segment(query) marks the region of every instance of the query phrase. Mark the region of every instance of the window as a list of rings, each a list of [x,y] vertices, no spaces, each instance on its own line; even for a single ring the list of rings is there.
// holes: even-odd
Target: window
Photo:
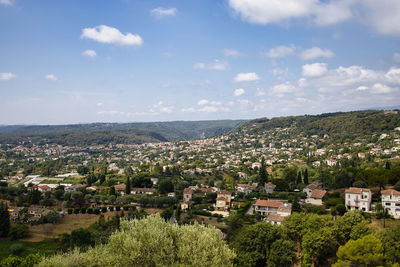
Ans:
[[[400,203],[395,203],[395,206],[400,206]]]
[[[392,204],[388,202],[385,203],[386,206],[390,206]]]

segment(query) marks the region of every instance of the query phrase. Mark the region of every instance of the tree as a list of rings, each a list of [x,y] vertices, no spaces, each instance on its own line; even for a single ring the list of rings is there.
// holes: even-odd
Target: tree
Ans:
[[[295,196],[293,200],[292,211],[293,212],[301,212],[302,210],[301,206],[299,202],[299,200],[297,196]]]
[[[303,183],[302,182],[302,178],[301,171],[299,171],[297,175],[296,185],[297,184]]]
[[[16,240],[18,239],[27,237],[29,234],[29,228],[27,225],[21,224],[17,224],[17,225],[11,228],[9,232],[9,235],[11,239]]]
[[[315,264],[317,267],[325,259],[333,255],[336,251],[338,245],[333,231],[330,227],[324,227],[315,231],[311,231],[304,235],[302,242],[302,262],[304,265]]]
[[[295,244],[290,240],[282,239],[280,239],[272,243],[270,250],[270,252],[267,258],[267,266],[286,267],[293,266],[293,262],[295,254],[294,252],[296,251]]]
[[[64,254],[55,255],[44,259],[38,266],[202,266],[232,266],[235,254],[228,246],[224,240],[220,230],[195,223],[194,225],[184,225],[178,227],[166,222],[158,216],[149,216],[140,220],[122,220],[120,224],[120,231],[117,231],[112,234],[107,244],[90,248],[85,253],[77,250]]]
[[[385,169],[388,170],[392,169],[391,168],[391,164],[390,161],[386,161],[385,165]]]
[[[93,245],[94,241],[93,243],[91,232],[88,229],[84,228],[81,228],[74,230],[71,232],[70,239],[70,247],[74,247],[76,246],[80,247],[84,247],[88,246]]]
[[[308,185],[309,184],[308,169],[306,168],[304,172],[303,178],[304,180],[304,184]]]
[[[238,266],[266,266],[268,260],[268,266],[284,266],[294,258],[294,244],[285,237],[281,228],[277,226],[263,222],[253,225],[245,226],[235,235],[231,244],[237,253],[236,262]],[[291,243],[285,248],[280,248],[281,244]],[[285,259],[280,259],[279,255],[285,255]],[[280,265],[281,260],[283,260],[284,265]]]
[[[0,204],[0,237],[7,237],[9,233],[10,227],[10,215],[9,213],[7,204],[6,204],[2,202]]]
[[[116,196],[116,193],[115,188],[116,187],[112,186],[111,185],[109,194],[115,196]]]
[[[161,194],[165,194],[171,192],[175,191],[174,190],[174,186],[170,179],[165,179],[161,181],[160,180],[159,186],[159,190]]]
[[[380,234],[380,238],[384,247],[385,256],[389,261],[394,262],[400,262],[400,226],[390,229],[386,229]]]
[[[343,246],[339,247],[337,254],[338,262],[333,265],[333,267],[356,266],[384,266],[384,259],[382,242],[379,239],[372,235],[368,235],[358,240],[351,240]]]
[[[131,177],[127,176],[125,186],[126,184],[125,192],[127,195],[131,193],[131,185],[130,178]]]
[[[266,169],[265,160],[264,156],[263,158],[262,156],[260,171],[259,169],[260,182],[261,186],[264,186],[268,181],[268,173]]]

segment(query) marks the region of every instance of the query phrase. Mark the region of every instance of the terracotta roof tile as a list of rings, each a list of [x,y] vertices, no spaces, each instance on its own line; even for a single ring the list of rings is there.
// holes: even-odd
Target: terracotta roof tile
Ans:
[[[310,198],[321,199],[324,197],[327,191],[326,190],[322,190],[316,189],[312,191]]]
[[[258,201],[254,204],[257,206],[271,207],[278,208],[284,205],[283,204],[283,203],[278,201],[262,200],[256,200]]]
[[[391,194],[396,195],[400,195],[400,192],[396,190],[392,189],[388,189],[386,190],[382,190],[381,192],[382,196],[383,194],[388,195],[393,195]]]

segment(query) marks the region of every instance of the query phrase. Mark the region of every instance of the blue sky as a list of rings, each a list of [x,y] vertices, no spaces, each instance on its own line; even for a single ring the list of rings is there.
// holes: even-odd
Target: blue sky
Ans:
[[[93,122],[117,122],[228,119],[244,119],[355,110],[380,107],[399,106],[400,100],[400,0],[226,0],[173,1],[139,0],[58,1],[48,0],[0,0],[0,124],[55,124]]]

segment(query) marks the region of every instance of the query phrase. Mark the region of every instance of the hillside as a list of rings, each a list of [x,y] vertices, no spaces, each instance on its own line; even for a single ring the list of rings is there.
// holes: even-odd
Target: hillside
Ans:
[[[358,137],[365,135],[371,135],[377,133],[381,133],[395,128],[400,126],[400,114],[396,114],[377,110],[369,110],[367,111],[341,112],[316,115],[291,116],[287,117],[278,117],[270,119],[264,118],[256,119],[248,122],[240,126],[237,130],[239,134],[244,131],[254,134],[259,134],[265,131],[277,128],[291,128],[293,134],[303,134],[307,136],[316,135],[322,137],[326,134],[336,139],[342,139]]]
[[[185,121],[163,122],[135,123],[102,123],[44,126],[0,126],[0,143],[4,144],[7,143],[15,144],[29,140],[35,144],[39,144],[54,143],[64,145],[87,145],[117,143],[130,144],[138,144],[146,142],[159,142],[205,138],[226,133],[234,129],[245,121],[242,120],[217,120],[213,121]]]

